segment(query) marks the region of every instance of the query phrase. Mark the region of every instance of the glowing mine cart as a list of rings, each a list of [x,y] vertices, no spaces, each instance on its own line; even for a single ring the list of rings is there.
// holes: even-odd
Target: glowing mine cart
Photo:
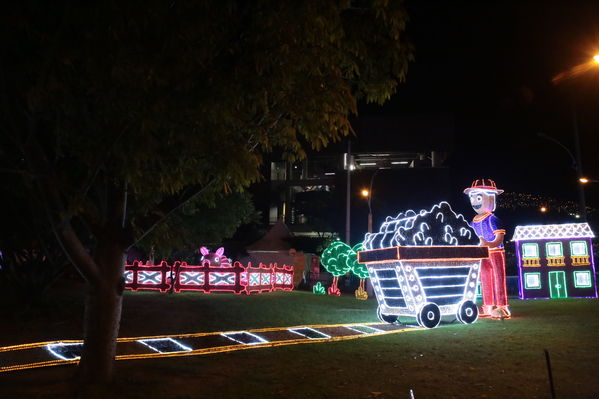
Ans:
[[[367,265],[372,284],[378,301],[377,315],[382,322],[395,323],[400,315],[415,317],[419,325],[428,328],[434,328],[439,324],[442,316],[455,315],[460,322],[468,324],[475,322],[478,317],[478,310],[475,301],[481,261],[488,257],[488,248],[476,246],[400,246],[358,252],[358,262]]]

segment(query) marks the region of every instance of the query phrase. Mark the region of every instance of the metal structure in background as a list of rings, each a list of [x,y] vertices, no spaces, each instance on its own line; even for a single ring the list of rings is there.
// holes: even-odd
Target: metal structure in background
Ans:
[[[269,224],[273,224],[279,221],[283,221],[297,237],[320,237],[328,235],[332,237],[338,235],[333,232],[313,231],[306,218],[296,207],[296,197],[302,193],[313,192],[331,192],[345,189],[344,219],[343,237],[347,242],[351,242],[351,196],[355,194],[352,189],[352,182],[357,172],[376,173],[381,169],[390,170],[431,168],[440,166],[444,158],[444,154],[437,151],[418,152],[414,151],[360,152],[352,152],[353,144],[348,142],[345,153],[338,154],[316,154],[299,162],[293,163],[282,161],[272,162],[270,174],[271,198],[268,213]]]

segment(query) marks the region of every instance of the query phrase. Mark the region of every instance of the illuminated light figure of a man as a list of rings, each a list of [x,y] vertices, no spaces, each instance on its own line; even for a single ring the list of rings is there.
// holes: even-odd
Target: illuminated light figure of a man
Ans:
[[[503,245],[505,230],[501,228],[500,221],[493,213],[496,207],[496,197],[504,191],[497,188],[495,182],[489,179],[480,179],[474,181],[470,187],[464,190],[465,194],[469,196],[470,202],[476,214],[471,224],[480,240],[480,245],[489,247],[489,258],[481,261],[481,281],[483,304],[479,317],[508,318],[512,316],[509,309],[506,285],[505,258],[505,253]]]

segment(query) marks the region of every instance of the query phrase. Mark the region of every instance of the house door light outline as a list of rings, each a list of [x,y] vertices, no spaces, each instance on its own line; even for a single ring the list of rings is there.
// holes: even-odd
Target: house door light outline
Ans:
[[[568,298],[566,283],[565,272],[563,271],[553,271],[549,273],[549,280],[550,298]]]

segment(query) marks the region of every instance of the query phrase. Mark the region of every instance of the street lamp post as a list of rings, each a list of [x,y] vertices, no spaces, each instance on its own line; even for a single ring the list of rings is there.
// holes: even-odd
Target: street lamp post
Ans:
[[[368,205],[368,233],[372,233],[373,231],[372,201],[373,187],[374,178],[378,173],[381,169],[387,169],[385,168],[377,168],[372,175],[370,181],[369,188],[367,191],[366,189],[362,190],[362,196],[367,197]],[[366,291],[369,297],[374,296],[374,289],[369,278],[366,282]]]
[[[579,183],[583,183],[582,160],[580,146],[580,140],[578,124],[578,119],[576,109],[575,102],[571,100],[572,128],[574,139],[576,158],[568,148],[555,139],[540,133],[539,136],[554,142],[564,149],[572,159],[572,164],[577,174]],[[566,71],[560,73],[553,78],[552,82],[557,84],[564,80],[573,78],[599,66],[599,54],[596,54],[587,62],[577,65]],[[585,196],[583,184],[578,184],[579,200],[580,216],[585,222],[587,217]]]
[[[369,209],[368,216],[368,233],[372,233],[372,213],[370,204],[371,198],[371,193],[372,192],[367,189],[362,189],[361,192],[362,197],[363,197],[367,200]]]
[[[573,132],[575,137],[576,147],[576,158],[569,148],[562,144],[560,141],[541,132],[537,134],[540,137],[550,141],[556,144],[566,151],[572,162],[571,166],[576,172],[579,182],[582,183],[583,173],[582,171],[580,150],[577,121],[575,112],[574,111],[573,126]],[[586,221],[586,202],[583,184],[578,184],[579,210],[582,220]]]
[[[372,223],[373,223],[372,210],[372,201],[373,185],[374,179],[375,177],[382,168],[377,168],[376,170],[371,177],[370,182],[368,193],[368,232],[371,233],[373,232],[373,228]]]
[[[541,212],[542,216],[542,220],[543,224],[546,224],[546,216],[548,209],[546,206],[541,206],[539,210]]]
[[[368,233],[372,233],[373,232],[372,225],[372,211],[370,205],[371,200],[369,195],[368,202],[369,207],[368,220]]]
[[[580,143],[580,139],[578,127],[578,121],[577,114],[574,102],[572,102],[572,114],[573,132],[575,141],[576,161],[576,169],[578,180],[582,179],[583,177],[581,154]],[[579,197],[580,215],[583,221],[587,220],[586,204],[584,188],[584,184],[578,184]]]
[[[351,179],[352,165],[351,146],[351,142],[352,141],[348,140],[347,147],[347,152],[344,163],[347,170],[346,181],[346,214],[345,233],[345,237],[346,243],[350,244],[350,233],[351,203],[350,199],[351,189]]]

